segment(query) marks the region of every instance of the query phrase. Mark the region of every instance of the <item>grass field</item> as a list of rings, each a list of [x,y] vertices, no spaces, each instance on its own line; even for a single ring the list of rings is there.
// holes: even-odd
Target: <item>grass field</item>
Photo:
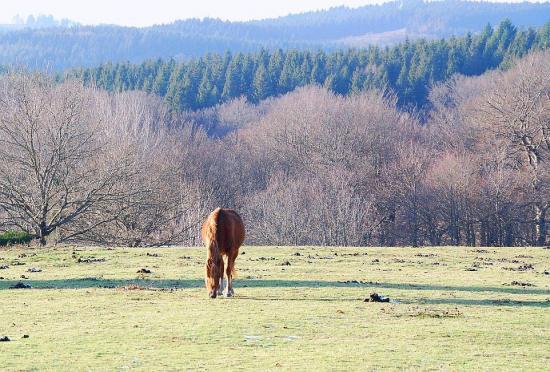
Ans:
[[[122,249],[58,247],[45,249],[0,249],[0,278],[0,337],[8,336],[11,342],[0,342],[0,370],[184,370],[188,369],[303,370],[370,370],[374,369],[453,370],[548,370],[550,363],[550,250],[539,248],[385,248],[243,247],[238,259],[234,298],[209,299],[203,284],[204,248]],[[391,298],[391,303],[363,302],[373,292]],[[31,285],[32,289],[9,289],[19,281]],[[143,268],[150,269],[149,275],[136,272]]]

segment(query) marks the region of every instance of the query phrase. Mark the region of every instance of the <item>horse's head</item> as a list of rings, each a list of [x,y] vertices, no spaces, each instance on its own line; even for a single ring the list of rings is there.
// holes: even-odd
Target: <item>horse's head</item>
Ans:
[[[205,269],[206,273],[205,278],[205,285],[208,292],[210,298],[216,298],[220,280],[219,270],[218,265],[215,264],[212,259],[208,259],[206,265]]]

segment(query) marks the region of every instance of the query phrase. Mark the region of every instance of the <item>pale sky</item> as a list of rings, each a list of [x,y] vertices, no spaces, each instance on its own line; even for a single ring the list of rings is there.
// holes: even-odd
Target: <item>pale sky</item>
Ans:
[[[144,26],[163,23],[169,23],[178,19],[213,17],[231,21],[270,18],[286,15],[292,13],[324,9],[336,6],[344,5],[352,7],[384,2],[389,0],[11,0],[10,0],[0,0],[0,23],[11,23],[14,16],[19,15],[25,20],[28,15],[51,14],[57,19],[67,18],[83,24],[94,24],[103,23],[133,26]],[[509,0],[506,2],[520,2],[524,0]],[[543,0],[528,0],[541,2]]]

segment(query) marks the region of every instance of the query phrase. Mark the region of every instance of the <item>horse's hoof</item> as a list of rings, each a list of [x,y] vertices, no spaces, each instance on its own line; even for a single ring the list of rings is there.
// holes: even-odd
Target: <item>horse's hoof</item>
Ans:
[[[226,297],[229,298],[234,296],[234,291],[227,291],[225,294]]]

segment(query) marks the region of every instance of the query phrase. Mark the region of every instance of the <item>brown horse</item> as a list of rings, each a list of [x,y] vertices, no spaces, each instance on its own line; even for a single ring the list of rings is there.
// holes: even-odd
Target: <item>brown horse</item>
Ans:
[[[202,239],[207,248],[207,261],[205,267],[205,284],[210,297],[215,298],[222,293],[224,278],[224,263],[223,256],[227,256],[227,266],[226,270],[227,278],[227,286],[225,290],[225,294],[228,298],[234,295],[232,283],[232,279],[235,274],[235,260],[238,254],[238,251],[244,240],[245,234],[244,225],[242,219],[234,210],[217,208],[207,217],[202,226]]]

